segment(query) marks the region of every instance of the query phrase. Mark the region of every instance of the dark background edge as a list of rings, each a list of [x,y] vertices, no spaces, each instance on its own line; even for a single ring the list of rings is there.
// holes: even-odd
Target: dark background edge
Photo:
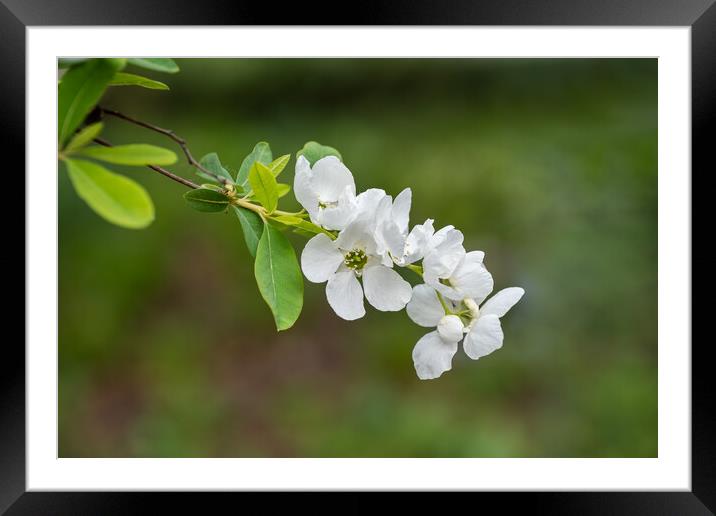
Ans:
[[[438,9],[435,3],[423,0],[415,2],[393,2],[389,5],[366,3],[350,22],[356,24],[560,25],[692,25],[692,168],[706,168],[708,138],[714,130],[716,78],[716,8],[712,0],[666,1],[608,1],[598,5],[583,1],[528,2],[524,0],[484,3],[457,1],[448,9]],[[13,150],[14,168],[24,170],[25,102],[25,25],[47,25],[256,24],[266,24],[263,9],[219,1],[187,4],[167,10],[163,0],[145,0],[141,10],[132,2],[98,4],[77,0],[59,2],[4,0],[0,7],[0,54],[5,78],[2,99],[4,117],[2,146]],[[645,512],[651,514],[709,514],[716,505],[716,447],[713,442],[715,416],[712,411],[714,396],[707,379],[706,347],[692,346],[692,483],[693,493],[532,493],[509,497],[515,504],[536,503],[550,513],[570,514],[578,511],[583,514]],[[5,347],[6,366],[0,385],[0,412],[2,416],[0,452],[3,473],[0,477],[0,512],[13,505],[8,514],[36,514],[51,511],[56,514],[124,513],[148,508],[150,493],[25,493],[25,352],[19,344]],[[320,24],[342,24],[345,20],[307,18],[306,12],[294,13],[291,7],[270,24],[293,23]],[[185,494],[177,498],[183,505],[187,500]],[[205,500],[205,496],[196,495],[191,500]],[[166,503],[168,498],[160,493],[161,502]],[[23,264],[26,257],[23,241]]]

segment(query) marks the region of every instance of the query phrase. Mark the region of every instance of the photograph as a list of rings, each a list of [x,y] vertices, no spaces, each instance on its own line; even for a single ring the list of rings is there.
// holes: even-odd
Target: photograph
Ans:
[[[659,457],[658,382],[659,59],[655,58],[301,58],[95,57],[57,58],[58,232],[57,452],[59,458],[653,458]]]

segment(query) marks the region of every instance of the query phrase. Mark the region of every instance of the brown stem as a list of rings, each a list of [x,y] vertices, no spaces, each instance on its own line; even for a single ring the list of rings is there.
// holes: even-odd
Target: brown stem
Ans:
[[[168,170],[158,166],[152,165],[147,165],[147,167],[169,178],[190,188],[195,189],[201,188],[198,185],[188,180],[174,174]],[[106,147],[112,147],[113,145],[109,142],[101,138],[95,138],[94,140],[97,144],[102,145]]]
[[[144,128],[148,129],[168,137],[180,146],[187,159],[188,163],[225,185],[231,183],[225,178],[217,175],[203,167],[193,156],[190,151],[185,140],[176,134],[173,130],[165,129],[150,123],[139,120],[114,110],[99,107],[100,113],[110,115],[121,119]]]

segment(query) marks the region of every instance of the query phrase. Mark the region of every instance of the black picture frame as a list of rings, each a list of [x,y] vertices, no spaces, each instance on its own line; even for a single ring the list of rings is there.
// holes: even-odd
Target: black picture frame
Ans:
[[[692,74],[692,170],[714,168],[708,160],[713,144],[709,138],[716,127],[716,0],[507,0],[434,2],[430,0],[401,0],[357,3],[348,18],[335,3],[312,2],[309,10],[303,3],[285,4],[269,13],[262,3],[208,0],[181,3],[162,0],[91,1],[87,0],[0,0],[0,61],[4,75],[0,100],[2,106],[3,150],[13,149],[17,170],[24,170],[25,126],[25,31],[28,26],[121,25],[464,25],[691,26]],[[693,341],[692,349],[692,492],[489,493],[459,494],[497,503],[502,511],[526,506],[546,514],[713,514],[716,509],[716,465],[714,391],[709,381],[711,364],[707,357],[710,340]],[[18,339],[4,339],[3,370],[0,379],[0,511],[9,514],[126,514],[146,511],[150,503],[160,502],[166,513],[172,504],[206,513],[206,503],[215,497],[249,496],[236,493],[169,496],[161,493],[75,493],[25,492],[25,352]],[[352,512],[373,506],[372,501],[355,500],[355,495],[343,495],[340,512]],[[409,502],[427,508],[424,496],[411,496]]]

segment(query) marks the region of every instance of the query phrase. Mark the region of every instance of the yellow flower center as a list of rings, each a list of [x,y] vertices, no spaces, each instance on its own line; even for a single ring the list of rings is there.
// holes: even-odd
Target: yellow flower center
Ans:
[[[345,254],[344,259],[344,263],[347,267],[356,271],[360,271],[364,267],[367,262],[367,257],[365,253],[362,249],[355,249]]]

